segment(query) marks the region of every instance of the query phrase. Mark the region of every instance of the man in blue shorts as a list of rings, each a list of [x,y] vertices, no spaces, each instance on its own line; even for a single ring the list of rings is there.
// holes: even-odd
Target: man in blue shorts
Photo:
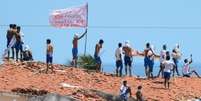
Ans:
[[[46,57],[46,62],[47,66],[46,73],[47,73],[49,68],[51,67],[52,73],[53,71],[53,64],[52,66],[53,58],[53,44],[52,46],[51,41],[52,40],[48,39],[45,41],[47,42],[47,46]]]
[[[103,45],[104,41],[101,39],[100,39],[98,44],[96,44],[95,49],[94,57],[96,62],[96,71],[99,72],[101,71],[101,66],[102,62],[100,56],[100,51]]]
[[[123,46],[124,59],[125,69],[125,73],[127,76],[127,73],[128,75],[127,70],[129,70],[129,76],[132,76],[132,69],[131,71],[132,65],[132,49],[129,43],[129,41],[126,41],[125,44],[125,46]]]
[[[173,69],[175,65],[171,60],[170,62],[170,56],[166,56],[166,60],[164,62],[163,60],[164,68],[164,85],[166,89],[168,84],[168,90],[169,88],[170,82],[169,81],[171,77],[171,72]]]
[[[78,51],[78,41],[83,38],[86,33],[87,33],[87,28],[84,33],[79,37],[78,34],[75,34],[73,40],[72,44],[73,42],[72,54],[73,58],[71,64],[76,67],[77,67]]]

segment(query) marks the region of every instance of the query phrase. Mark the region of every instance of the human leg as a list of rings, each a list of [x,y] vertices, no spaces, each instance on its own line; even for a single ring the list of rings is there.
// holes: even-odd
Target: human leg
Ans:
[[[193,73],[199,78],[200,78],[199,74],[194,70],[191,72]]]

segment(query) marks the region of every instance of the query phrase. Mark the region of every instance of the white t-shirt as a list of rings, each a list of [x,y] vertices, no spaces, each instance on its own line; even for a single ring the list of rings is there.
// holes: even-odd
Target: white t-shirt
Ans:
[[[21,32],[20,31],[21,40],[24,44],[24,34],[25,33]]]
[[[161,50],[160,55],[160,63],[161,63],[165,60],[166,54],[166,50]]]
[[[189,63],[185,63],[183,69],[183,74],[189,74],[190,72],[190,65],[189,67],[190,64]]]
[[[116,61],[117,60],[122,60],[122,48],[117,48],[115,52]]]
[[[126,94],[126,92],[128,88],[127,86],[122,85],[120,89],[120,95]]]
[[[165,60],[163,63],[165,67],[164,70],[164,72],[169,72],[170,73],[172,69],[173,69],[175,64],[171,61],[169,60],[170,61]]]

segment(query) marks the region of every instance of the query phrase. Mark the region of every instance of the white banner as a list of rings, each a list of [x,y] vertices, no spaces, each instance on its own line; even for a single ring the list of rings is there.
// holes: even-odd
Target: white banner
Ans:
[[[78,6],[80,7],[69,8],[57,10],[52,11],[50,15],[49,22],[52,26],[59,28],[77,27],[87,27],[87,23],[88,9],[88,4],[84,4],[86,5]]]

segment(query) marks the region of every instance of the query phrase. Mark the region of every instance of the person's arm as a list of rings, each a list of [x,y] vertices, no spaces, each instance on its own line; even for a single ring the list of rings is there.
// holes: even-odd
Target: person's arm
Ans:
[[[97,56],[98,52],[98,44],[96,44],[95,49],[95,53]]]
[[[29,50],[29,55],[31,60],[33,60],[32,52],[30,51]]]
[[[84,33],[78,38],[78,40],[84,37],[87,32],[87,28]]]
[[[7,31],[6,38],[9,39],[9,33],[10,33],[8,29]]]
[[[176,69],[176,65],[173,63],[172,62],[173,68],[172,66],[171,70],[172,72],[175,67]]]
[[[117,59],[118,55],[118,48],[115,52],[115,56]]]
[[[152,49],[151,47],[150,49],[151,51],[154,56],[159,57],[161,56],[156,54],[155,53]]]
[[[191,53],[190,58],[189,64],[191,64],[193,62],[192,58],[192,54]]]

